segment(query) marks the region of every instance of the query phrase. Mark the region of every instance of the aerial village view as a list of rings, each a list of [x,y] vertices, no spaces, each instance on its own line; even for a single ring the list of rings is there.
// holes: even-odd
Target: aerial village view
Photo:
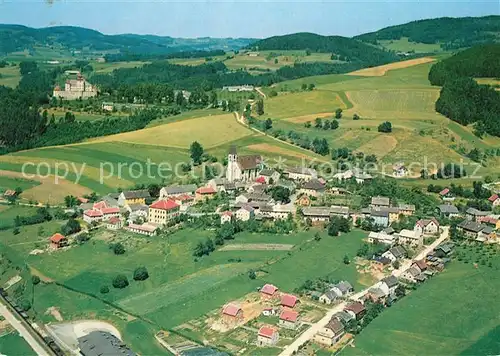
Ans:
[[[148,2],[66,2],[54,0],[28,3],[0,2],[0,347],[0,355],[81,355],[85,356],[144,355],[218,356],[243,355],[500,355],[500,92],[500,8],[498,2],[373,2],[245,2],[241,1],[188,3]]]

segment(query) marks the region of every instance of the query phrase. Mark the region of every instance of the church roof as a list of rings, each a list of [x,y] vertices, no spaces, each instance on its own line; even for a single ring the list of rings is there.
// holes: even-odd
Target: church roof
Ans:
[[[247,170],[254,169],[258,168],[260,164],[262,159],[260,155],[249,155],[245,156],[239,156],[238,159],[238,165],[240,166],[241,170]]]

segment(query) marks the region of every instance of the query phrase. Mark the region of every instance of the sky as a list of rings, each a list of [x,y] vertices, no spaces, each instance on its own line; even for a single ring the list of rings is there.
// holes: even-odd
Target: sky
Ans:
[[[327,35],[351,36],[376,30],[385,27],[425,18],[500,15],[500,0],[484,1],[465,0],[459,1],[445,0],[437,1],[433,0],[339,1],[308,1],[258,0],[250,1],[236,0],[228,1],[196,0],[192,1],[144,0],[127,1],[107,0],[0,0],[0,23],[21,24],[33,27],[43,27],[57,25],[72,25],[95,29],[106,34],[134,33],[141,34],[152,34],[179,37],[245,37],[260,38],[297,32],[311,32]]]

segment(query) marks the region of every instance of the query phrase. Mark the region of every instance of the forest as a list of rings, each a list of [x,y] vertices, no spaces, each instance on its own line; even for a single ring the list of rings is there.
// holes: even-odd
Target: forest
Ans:
[[[107,62],[138,61],[151,60],[161,60],[177,58],[208,58],[216,56],[221,56],[225,55],[225,50],[188,50],[190,51],[185,51],[162,54],[140,53],[125,52],[121,53],[116,53],[106,54],[104,57]]]
[[[404,37],[409,39],[409,41],[414,42],[430,44],[440,43],[442,48],[446,50],[462,48],[484,43],[494,42],[498,42],[498,37],[495,33],[500,32],[500,16],[484,16],[486,17],[442,18],[421,20],[415,21],[400,25],[388,27],[375,32],[360,35],[355,38],[368,43],[377,44],[379,40],[397,40]]]
[[[323,36],[311,33],[296,33],[282,36],[276,36],[258,41],[252,44],[250,48],[261,50],[308,50],[314,52],[327,53],[331,53],[347,59],[348,62],[362,62],[366,67],[379,65],[391,62],[397,61],[398,57],[394,53],[380,49],[350,38],[339,36]]]
[[[500,77],[500,44],[490,44],[488,45],[480,45],[466,50],[433,65],[429,73],[429,81],[434,85],[442,85],[440,96],[436,103],[436,110],[451,119],[463,125],[474,124],[475,134],[481,136],[485,133],[500,137],[500,93],[490,86],[478,84],[473,78],[484,77]]]

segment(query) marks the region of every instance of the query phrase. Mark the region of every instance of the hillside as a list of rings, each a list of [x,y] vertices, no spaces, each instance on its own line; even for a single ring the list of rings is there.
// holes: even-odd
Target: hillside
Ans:
[[[398,60],[397,56],[392,53],[372,46],[350,38],[339,36],[323,36],[311,33],[296,33],[282,36],[275,36],[258,41],[252,44],[250,48],[261,50],[308,50],[314,52],[335,54],[340,60],[352,62],[362,62],[369,66],[374,65],[378,65]]]
[[[356,36],[355,38],[362,41],[374,44],[384,40],[399,40],[405,38],[412,42],[427,44],[438,44],[444,49],[453,49],[467,47],[478,44],[500,41],[500,16],[485,16],[487,17],[440,18],[415,21],[400,25],[392,26],[373,32]]]
[[[91,29],[69,26],[56,26],[37,29],[19,25],[10,25],[0,24],[0,54],[4,55],[9,53],[26,50],[33,51],[36,46],[49,50],[55,49],[97,51],[115,51],[137,53],[166,53],[183,50],[236,49],[248,45],[253,39],[214,39],[210,38],[190,39],[179,39],[165,36],[125,34],[119,35],[106,35]]]

